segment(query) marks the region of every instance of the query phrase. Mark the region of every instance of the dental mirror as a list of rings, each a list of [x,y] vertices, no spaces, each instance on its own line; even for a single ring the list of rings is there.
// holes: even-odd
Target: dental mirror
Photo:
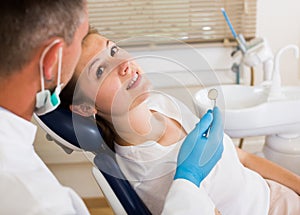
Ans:
[[[210,89],[208,93],[208,97],[209,99],[214,101],[214,108],[216,105],[216,100],[218,96],[218,92],[215,88],[211,88],[213,89]]]

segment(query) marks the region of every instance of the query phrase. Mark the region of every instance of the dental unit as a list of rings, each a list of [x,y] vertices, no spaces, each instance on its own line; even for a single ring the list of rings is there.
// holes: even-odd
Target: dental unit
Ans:
[[[264,78],[263,79],[266,85],[270,82],[272,78],[273,66],[273,59],[274,57],[271,49],[266,39],[262,38],[256,38],[248,42],[246,42],[242,34],[237,34],[234,29],[225,10],[222,7],[221,11],[229,27],[234,38],[238,42],[237,50],[233,51],[232,56],[236,56],[239,50],[241,50],[242,54],[241,64],[245,65],[251,69],[261,64],[263,65],[263,74]],[[239,83],[239,75],[240,65],[234,64],[232,70],[237,73],[238,78],[237,79],[237,83]]]
[[[211,108],[211,100],[206,96],[211,89],[216,89],[219,93],[219,98],[217,102],[217,106],[223,109],[225,132],[233,138],[243,138],[257,136],[266,136],[261,155],[272,161],[293,171],[300,175],[300,111],[300,86],[282,86],[280,72],[280,59],[283,53],[289,50],[293,50],[297,59],[299,56],[299,50],[298,46],[291,44],[282,48],[275,54],[273,67],[273,54],[265,41],[260,43],[253,42],[254,45],[245,45],[245,52],[242,51],[242,63],[248,66],[255,66],[262,63],[264,64],[264,79],[262,83],[254,86],[236,84],[213,86],[204,88],[198,91],[194,96],[194,101],[195,109],[201,117],[207,110]]]

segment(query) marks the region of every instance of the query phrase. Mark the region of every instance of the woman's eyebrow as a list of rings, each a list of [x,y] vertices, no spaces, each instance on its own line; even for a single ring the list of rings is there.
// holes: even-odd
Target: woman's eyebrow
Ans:
[[[97,58],[94,60],[93,61],[88,67],[88,74],[89,74],[91,69],[96,62],[99,61],[99,58]],[[109,44],[109,43],[112,41],[108,40],[106,42],[106,48],[108,48]]]
[[[96,62],[99,61],[99,58],[97,58],[94,60],[93,61],[88,67],[88,74],[89,74],[91,69]]]

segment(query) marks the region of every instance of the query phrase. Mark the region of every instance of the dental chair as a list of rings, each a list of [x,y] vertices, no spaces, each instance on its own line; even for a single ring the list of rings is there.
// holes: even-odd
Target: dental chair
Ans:
[[[93,175],[114,213],[118,215],[123,214],[133,215],[137,214],[142,215],[147,215],[151,214],[149,210],[136,193],[121,171],[115,159],[114,153],[107,146],[103,140],[101,135],[101,131],[93,120],[78,115],[60,106],[57,109],[45,115],[41,116],[34,115],[35,119],[41,128],[46,131],[48,140],[53,140],[64,149],[66,153],[70,153],[73,151],[87,151],[91,152],[95,155],[94,160],[94,166],[92,170]]]

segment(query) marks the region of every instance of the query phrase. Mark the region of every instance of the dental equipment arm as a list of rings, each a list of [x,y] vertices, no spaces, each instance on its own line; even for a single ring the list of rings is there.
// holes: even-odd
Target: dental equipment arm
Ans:
[[[201,119],[194,129],[187,136],[184,141],[178,154],[177,167],[174,179],[184,179],[189,181],[193,183],[199,187],[201,182],[202,182],[219,160],[221,158],[223,150],[223,126],[221,114],[218,108],[216,106],[213,111],[209,110]],[[209,128],[209,136],[205,135]]]
[[[267,41],[263,38],[256,38],[252,40],[251,40],[247,46],[246,52],[243,55],[242,59],[242,63],[249,67],[254,67],[263,64],[264,77],[263,80],[268,82],[271,81],[273,68],[273,59],[274,57],[271,49]]]
[[[236,40],[238,43],[238,45],[239,49],[243,52],[241,53],[245,53],[247,48],[246,45],[246,43],[244,37],[240,34],[236,34],[235,30],[234,29],[226,12],[224,8],[221,8],[222,13],[230,29],[233,36]]]
[[[260,64],[263,64],[264,77],[264,81],[270,81],[272,76],[273,66],[273,54],[269,45],[265,39],[261,38],[256,38],[252,40],[247,44],[242,34],[236,34],[236,33],[223,7],[221,10],[234,38],[235,38],[238,43],[238,49],[240,49],[242,53],[243,57],[242,58],[242,63],[249,67],[254,67]]]

